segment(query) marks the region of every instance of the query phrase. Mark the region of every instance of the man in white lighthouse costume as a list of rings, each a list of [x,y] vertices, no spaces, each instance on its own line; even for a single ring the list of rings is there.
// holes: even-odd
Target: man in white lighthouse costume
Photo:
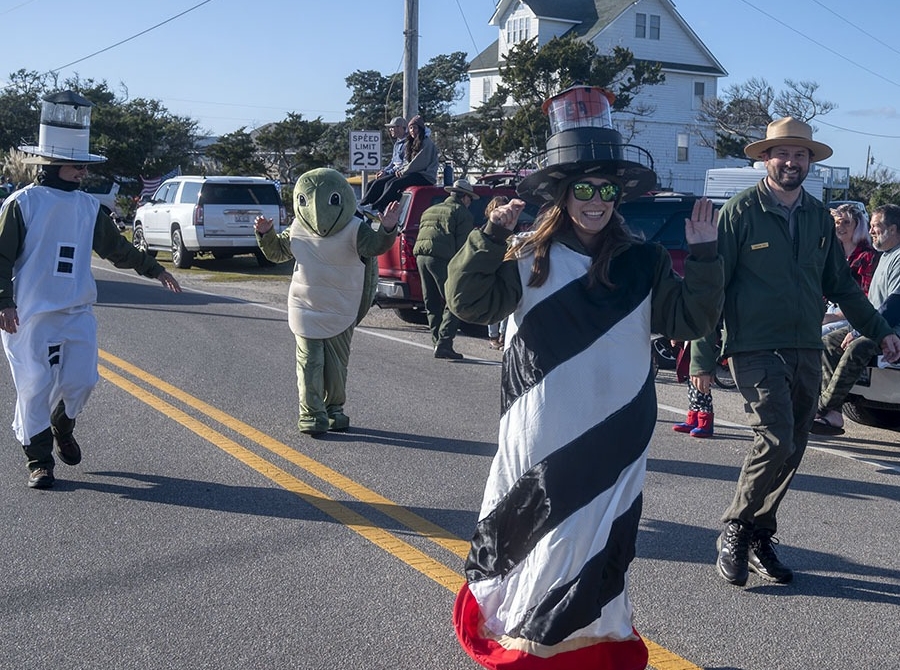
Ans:
[[[491,669],[566,670],[644,670],[648,651],[632,624],[632,605],[628,596],[629,566],[634,557],[649,439],[655,426],[656,402],[650,342],[653,331],[679,340],[714,329],[723,298],[722,264],[716,249],[716,214],[708,200],[699,200],[685,226],[691,254],[686,260],[684,281],[674,274],[665,248],[633,238],[616,209],[620,201],[638,197],[657,182],[649,153],[625,144],[609,122],[610,92],[578,86],[546,101],[553,131],[539,169],[518,185],[519,197],[544,205],[531,233],[510,237],[525,203],[518,199],[494,210],[485,229],[473,231],[450,264],[446,292],[449,308],[465,321],[488,324],[509,316],[503,357],[498,451],[493,461],[466,566],[467,581],[457,599],[453,619],[461,645],[476,661]]]
[[[0,332],[17,393],[13,430],[25,450],[30,488],[50,488],[55,481],[53,447],[61,461],[72,466],[81,461],[81,450],[73,435],[75,423],[98,380],[97,324],[92,309],[98,293],[91,269],[92,251],[121,268],[131,268],[145,276],[155,278],[172,291],[181,291],[177,280],[149,255],[134,248],[119,232],[117,226],[100,208],[98,199],[78,189],[89,164],[106,160],[103,156],[88,153],[91,102],[69,90],[44,97],[38,145],[19,148],[32,156],[27,161],[41,166],[36,182],[10,195],[0,210]]]

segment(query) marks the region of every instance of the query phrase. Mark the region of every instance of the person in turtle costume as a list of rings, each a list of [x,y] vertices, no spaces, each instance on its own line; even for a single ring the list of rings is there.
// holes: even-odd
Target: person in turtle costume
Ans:
[[[290,228],[279,234],[274,231],[273,220],[260,216],[254,221],[258,244],[266,258],[277,263],[294,260],[295,264],[288,296],[288,322],[297,342],[296,360],[299,396],[299,431],[311,435],[347,430],[351,422],[343,410],[346,396],[346,382],[352,333],[372,304],[377,281],[377,256],[389,250],[396,237],[399,206],[395,202],[385,210],[379,221],[366,218],[357,212],[357,201],[351,186],[341,174],[333,169],[319,168],[305,173],[297,180],[293,194],[295,219]]]

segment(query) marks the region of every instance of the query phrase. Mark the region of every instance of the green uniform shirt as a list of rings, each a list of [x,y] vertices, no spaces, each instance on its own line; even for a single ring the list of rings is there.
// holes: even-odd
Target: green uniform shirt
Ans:
[[[724,261],[725,289],[723,351],[726,355],[742,352],[798,348],[822,349],[821,326],[825,308],[824,298],[838,304],[850,322],[862,333],[879,343],[891,330],[876,311],[852,277],[841,246],[834,234],[833,219],[821,202],[803,190],[794,212],[797,230],[792,238],[786,209],[778,204],[762,179],[758,184],[732,197],[722,208],[719,215],[718,250]],[[716,354],[713,337],[692,344],[691,374],[709,373],[714,367]]]

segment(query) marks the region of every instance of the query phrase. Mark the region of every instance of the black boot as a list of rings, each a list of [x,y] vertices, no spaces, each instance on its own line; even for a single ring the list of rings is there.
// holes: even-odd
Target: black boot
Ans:
[[[778,544],[778,540],[770,530],[759,529],[754,532],[751,540],[748,561],[749,569],[764,579],[778,583],[789,583],[793,577],[792,570],[783,564],[778,558],[772,544]]]
[[[50,488],[55,480],[53,474],[54,462],[52,454],[53,448],[53,437],[50,427],[29,439],[29,444],[23,446],[27,461],[27,467],[30,473],[27,483],[28,487],[41,489]]]
[[[749,574],[748,563],[749,546],[752,534],[752,527],[738,520],[730,520],[717,540],[718,556],[716,566],[720,575],[731,584],[742,586],[746,583]]]
[[[457,352],[453,348],[452,340],[442,340],[435,346],[434,357],[440,359],[459,360],[464,358],[462,354]]]
[[[70,418],[66,415],[64,403],[61,399],[51,415],[51,429],[56,442],[58,457],[68,465],[76,465],[80,462],[82,457],[80,448],[73,434],[76,420]]]

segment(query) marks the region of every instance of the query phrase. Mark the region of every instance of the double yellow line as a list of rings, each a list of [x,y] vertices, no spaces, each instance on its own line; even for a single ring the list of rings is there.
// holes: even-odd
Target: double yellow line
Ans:
[[[154,392],[149,391],[104,365],[98,367],[102,377],[214,445],[303,500],[455,594],[464,582],[462,575],[383,529],[374,526],[370,520],[304,482],[158,396],[156,392],[162,392],[339,490],[366,504],[462,559],[468,554],[469,543],[422,517],[264,433],[110,353],[99,350],[101,360],[149,386]],[[650,654],[650,665],[657,670],[700,670],[702,669],[645,638]]]

